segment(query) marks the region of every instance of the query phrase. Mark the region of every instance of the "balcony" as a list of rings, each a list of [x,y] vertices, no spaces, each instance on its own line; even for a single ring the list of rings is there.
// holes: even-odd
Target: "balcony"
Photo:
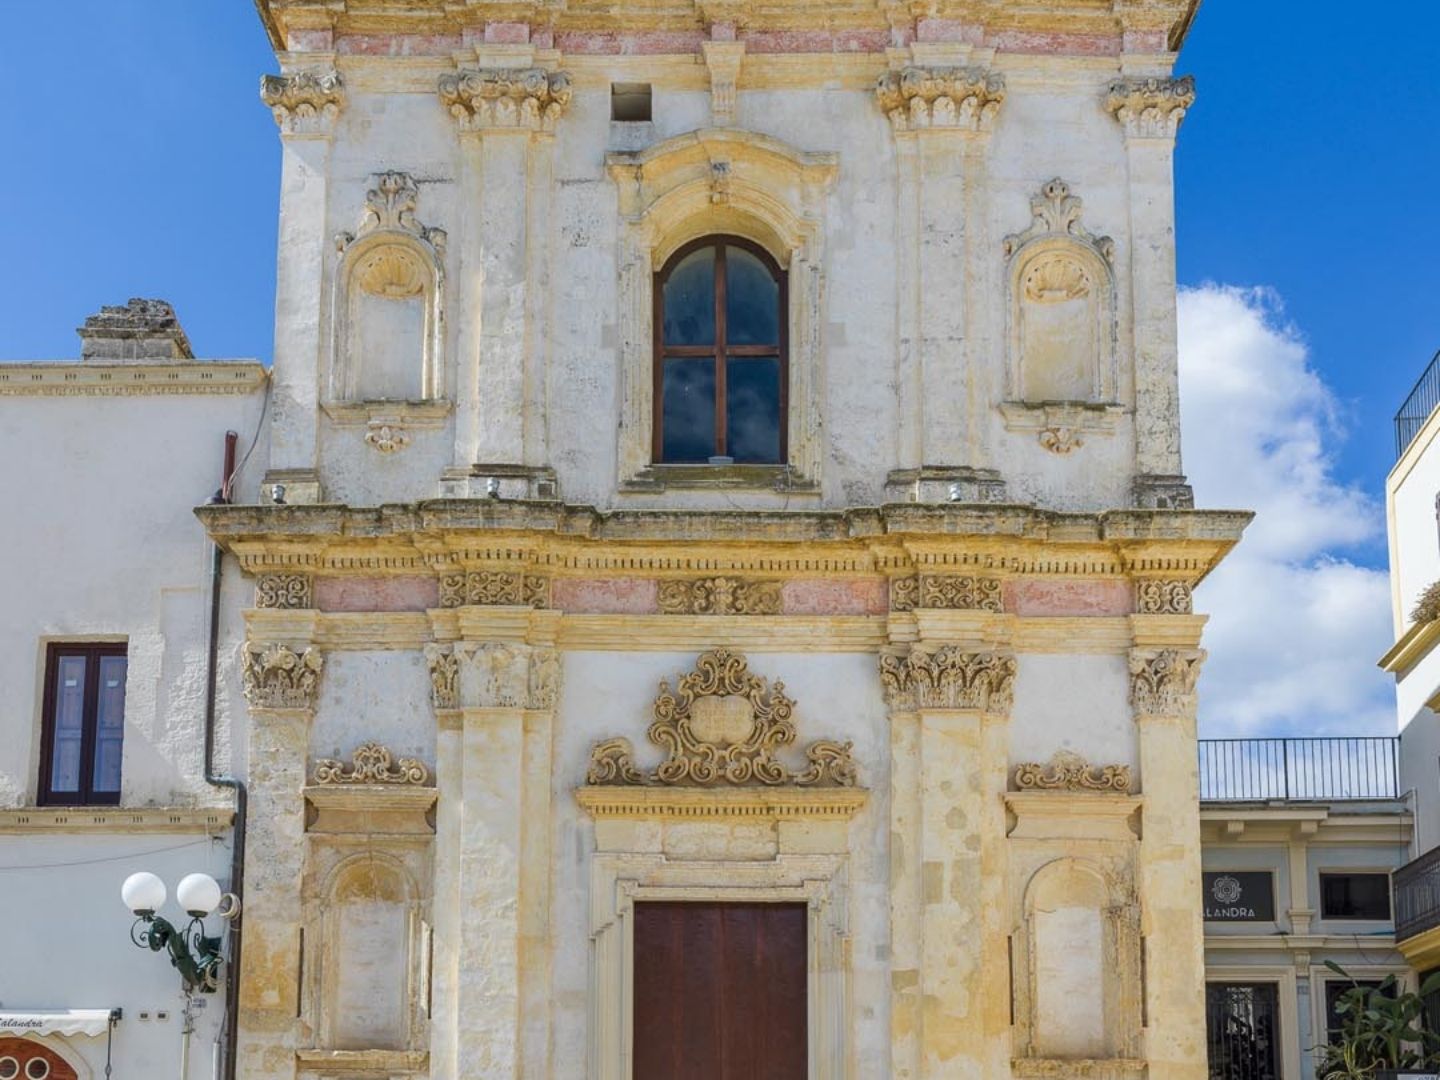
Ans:
[[[1328,738],[1219,739],[1199,741],[1200,799],[1204,802],[1327,801],[1398,799],[1398,737],[1336,737]]]
[[[1440,402],[1440,352],[1436,353],[1395,416],[1396,458],[1400,458],[1418,434],[1433,410]]]
[[[1404,941],[1440,925],[1440,848],[1434,848],[1392,873],[1396,942]]]

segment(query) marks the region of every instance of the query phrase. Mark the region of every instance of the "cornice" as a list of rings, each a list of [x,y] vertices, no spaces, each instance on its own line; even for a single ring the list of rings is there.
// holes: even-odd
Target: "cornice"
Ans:
[[[669,818],[692,819],[738,818],[747,820],[850,819],[868,802],[869,791],[857,788],[680,788],[590,786],[574,790],[576,801],[593,818]]]
[[[1428,655],[1440,636],[1440,620],[1413,623],[1386,653],[1377,662],[1381,669],[1401,677]]]
[[[231,826],[234,815],[230,809],[157,807],[127,808],[74,807],[62,808],[45,808],[0,809],[0,835],[48,835],[53,834],[112,833],[191,833],[212,834],[222,832]]]
[[[261,389],[268,378],[268,371],[256,360],[208,360],[160,363],[30,362],[0,364],[0,396],[128,396],[249,394]]]

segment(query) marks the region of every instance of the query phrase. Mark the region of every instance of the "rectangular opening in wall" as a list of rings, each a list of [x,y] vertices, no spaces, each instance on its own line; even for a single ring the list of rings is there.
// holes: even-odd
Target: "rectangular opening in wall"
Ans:
[[[1323,872],[1319,875],[1321,896],[1321,918],[1372,921],[1388,921],[1391,916],[1390,893],[1390,879],[1387,873]]]
[[[651,83],[611,83],[611,120],[621,122],[648,122],[652,120],[652,92]]]

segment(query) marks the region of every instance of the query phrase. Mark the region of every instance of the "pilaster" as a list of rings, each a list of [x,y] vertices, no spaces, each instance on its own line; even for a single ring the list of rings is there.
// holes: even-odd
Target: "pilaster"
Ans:
[[[1136,503],[1148,506],[1194,506],[1181,467],[1175,291],[1173,157],[1176,132],[1195,96],[1193,77],[1177,78],[1121,78],[1110,85],[1103,104],[1123,127],[1129,182],[1130,256],[1130,292],[1133,315],[1133,350],[1135,378]]]
[[[512,65],[463,69],[439,79],[439,100],[456,122],[461,142],[460,180],[464,204],[459,253],[464,315],[459,336],[456,443],[454,460],[442,486],[444,495],[485,495],[470,488],[480,462],[539,467],[549,454],[545,429],[550,312],[550,201],[553,134],[572,97],[568,75],[531,64],[535,55],[529,48],[501,60]],[[532,497],[537,493],[527,490],[514,494]]]
[[[939,645],[926,640],[881,654],[880,675],[892,718],[891,838],[892,1072],[895,1078],[1007,1075],[1009,1052],[1009,1002],[996,988],[1008,985],[1004,795],[1007,777],[1009,719],[1016,666],[1014,657],[1005,651],[982,651],[978,642],[993,635],[994,617],[978,611],[948,615],[964,644]]]
[[[1202,1080],[1206,1076],[1204,1000],[1195,990],[1204,982],[1203,923],[1194,898],[1202,893],[1196,752],[1196,683],[1205,654],[1195,646],[1204,620],[1195,616],[1136,616],[1135,647],[1130,654],[1131,700],[1138,732],[1140,772],[1143,790],[1143,833],[1139,848],[1139,891],[1147,976],[1145,1054],[1151,1080]]]
[[[560,685],[561,660],[553,645],[557,621],[553,614],[524,607],[459,608],[459,618],[443,621],[460,629],[463,638],[445,642],[443,628],[437,623],[438,642],[426,648],[439,727],[438,774],[442,811],[437,820],[435,986],[431,1061],[435,1078],[549,1076],[550,971],[547,948],[549,919],[551,738]]]
[[[245,952],[239,987],[241,1019],[237,1052],[240,1075],[257,1080],[278,1080],[295,1077],[295,1050],[312,1042],[298,1017],[301,970],[302,875],[304,870],[305,788],[310,725],[316,708],[323,658],[319,650],[294,640],[268,644],[247,641],[242,650],[244,689],[251,716],[248,765],[249,805],[245,875]]]
[[[988,365],[968,361],[979,324],[985,319],[978,280],[983,273],[983,237],[977,234],[984,216],[984,163],[989,137],[1005,95],[1003,78],[978,65],[940,66],[897,54],[876,87],[876,98],[895,135],[897,164],[897,360],[899,469],[889,486],[909,486],[902,475],[927,466],[959,466],[985,471],[990,463],[981,408],[988,397],[973,375]]]
[[[292,505],[321,502],[317,457],[326,237],[330,162],[334,132],[347,100],[343,80],[333,68],[309,67],[262,78],[261,99],[270,108],[279,127],[282,145],[280,213],[276,287],[276,314],[271,411],[270,464],[264,484],[284,484],[284,501]],[[305,54],[306,64],[333,62],[331,55]]]

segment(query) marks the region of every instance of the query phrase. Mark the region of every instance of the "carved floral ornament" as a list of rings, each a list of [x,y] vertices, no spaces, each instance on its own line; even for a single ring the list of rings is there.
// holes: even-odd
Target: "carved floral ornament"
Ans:
[[[430,673],[432,702],[437,709],[476,708],[502,708],[532,710],[551,710],[558,705],[561,683],[562,667],[558,650],[515,642],[493,643],[458,642],[451,644],[429,644],[424,651]]]
[[[1017,765],[1014,771],[1015,786],[1021,790],[1050,790],[1128,793],[1132,782],[1130,766],[1121,764],[1092,765],[1079,755],[1069,751],[1062,750],[1053,755],[1049,764],[1025,763]]]
[[[549,579],[543,576],[511,571],[491,570],[459,571],[442,574],[440,580],[440,607],[445,608],[468,606],[524,606],[545,609],[549,604]]]
[[[438,89],[441,102],[463,131],[491,129],[515,129],[552,132],[572,97],[570,77],[563,72],[548,72],[540,68],[467,70],[441,76]]]
[[[795,742],[794,701],[785,696],[783,684],[750,673],[746,657],[721,648],[701,654],[691,672],[681,677],[673,693],[667,680],[661,682],[646,737],[667,752],[667,758],[651,771],[643,771],[635,764],[631,742],[623,737],[602,741],[593,748],[586,781],[588,785],[751,786],[781,785],[855,787],[857,776],[851,743],[817,739],[806,748],[807,766],[793,771],[776,757],[776,751]]]
[[[1199,650],[1134,650],[1130,659],[1132,705],[1137,716],[1193,717],[1197,707],[1195,688],[1205,654]]]
[[[1187,111],[1196,99],[1195,81],[1192,75],[1178,78],[1163,78],[1159,77],[1120,79],[1111,83],[1106,94],[1105,106],[1123,126],[1127,136],[1147,138],[1174,138]]]
[[[417,759],[405,757],[395,761],[390,750],[376,742],[365,742],[354,751],[349,765],[335,759],[321,759],[316,762],[313,772],[313,782],[318,785],[361,785],[380,784],[423,785],[429,780],[429,770]]]
[[[342,232],[336,236],[336,248],[342,252],[356,240],[378,231],[400,232],[429,246],[435,254],[443,254],[448,237],[443,229],[423,225],[416,216],[419,189],[411,174],[398,171],[388,171],[376,175],[375,186],[367,191],[365,207],[356,233]],[[404,249],[380,248],[372,262],[361,268],[367,285],[373,291],[390,295],[416,295],[424,288],[423,274],[428,281],[428,270],[411,262],[403,262]]]
[[[284,644],[247,643],[242,647],[242,673],[244,694],[251,707],[258,709],[314,709],[317,702],[320,675],[324,664],[323,656],[319,649],[312,647],[297,651]]]
[[[776,615],[782,611],[781,582],[768,580],[746,580],[719,576],[705,579],[660,582],[658,593],[658,609],[665,614],[714,615]]]
[[[1003,242],[1004,255],[1014,256],[1029,242],[1050,237],[1063,236],[1091,248],[1109,264],[1114,259],[1114,241],[1109,236],[1094,236],[1081,224],[1083,201],[1073,194],[1065,181],[1057,177],[1042,185],[1038,194],[1031,199],[1032,222],[1026,230],[1006,236]],[[1057,289],[1073,291],[1089,287],[1083,279],[1083,268],[1070,269],[1065,266],[1043,262],[1028,271],[1025,286],[1027,291],[1038,294]]]
[[[892,579],[890,585],[890,606],[893,611],[908,611],[917,608],[1003,612],[1002,584],[999,579],[979,575],[927,574]]]
[[[899,70],[888,71],[879,78],[875,90],[877,101],[896,132],[936,129],[949,129],[967,132],[987,132],[992,128],[1005,96],[1005,84],[1002,76],[972,68],[946,68],[909,66]]]
[[[261,78],[260,95],[263,103],[270,108],[277,123],[285,134],[320,134],[329,132],[346,102],[343,80],[337,71],[331,70],[308,71],[282,75],[266,75]]]
[[[996,714],[1009,713],[1012,704],[1016,662],[1012,655],[993,652],[968,652],[957,646],[944,646],[932,649],[915,646],[907,654],[885,653],[880,656],[880,677],[886,701],[896,710],[937,709],[964,709]]]

